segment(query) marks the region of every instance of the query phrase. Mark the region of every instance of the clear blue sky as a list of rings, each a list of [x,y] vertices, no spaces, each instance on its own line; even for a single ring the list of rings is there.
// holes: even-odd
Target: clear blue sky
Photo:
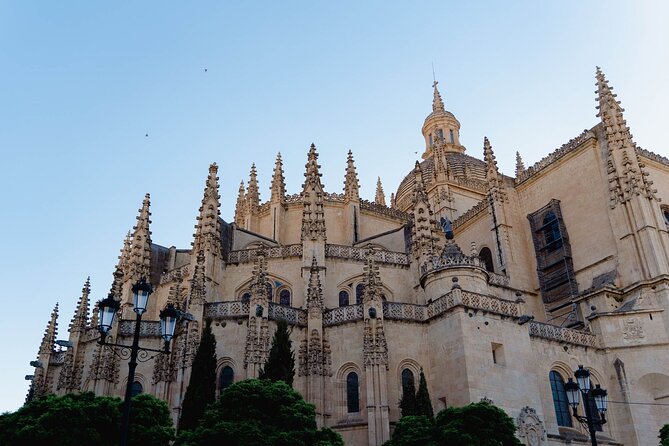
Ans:
[[[189,248],[209,162],[220,164],[222,217],[231,220],[240,179],[246,179],[252,161],[258,166],[262,197],[266,200],[276,151],[282,151],[289,193],[299,192],[309,143],[317,143],[326,191],[341,191],[348,148],[354,152],[364,198],[373,198],[376,177],[381,175],[388,197],[422,151],[421,125],[431,106],[432,62],[446,106],[462,123],[461,138],[470,155],[481,157],[483,136],[490,137],[503,173],[512,174],[518,149],[529,165],[595,123],[594,65],[601,65],[624,105],[634,137],[641,146],[666,156],[666,105],[669,101],[669,8],[666,2],[571,1],[553,2],[266,2],[52,2],[0,1],[0,194],[2,243],[0,337],[3,341],[3,363],[0,369],[0,412],[20,407],[28,387],[22,376],[33,372],[27,363],[34,358],[54,303],[60,302],[60,337],[64,339],[84,280],[90,274],[94,300],[106,296],[124,234],[131,228],[145,191],[152,194],[153,241],[161,245]]]

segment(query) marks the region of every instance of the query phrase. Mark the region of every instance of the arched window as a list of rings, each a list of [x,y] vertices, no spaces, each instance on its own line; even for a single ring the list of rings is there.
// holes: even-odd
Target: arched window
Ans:
[[[131,394],[133,397],[142,393],[143,393],[143,388],[142,384],[138,381],[134,381],[132,384],[131,389]]]
[[[284,289],[280,291],[279,298],[279,304],[287,306],[290,306],[291,302],[291,294],[289,290],[288,289]]]
[[[229,386],[234,382],[234,373],[233,369],[229,366],[225,366],[221,371],[219,377],[219,391],[223,392],[222,391]]]
[[[360,304],[363,302],[365,285],[361,283],[356,286],[355,290],[356,298],[356,304]]]
[[[572,419],[569,410],[569,406],[564,385],[564,381],[561,375],[555,371],[551,371],[549,375],[555,411],[558,425],[568,427],[572,427]]]
[[[437,139],[441,141],[442,140],[444,139],[443,130],[443,129],[436,129]]]
[[[480,259],[484,262],[485,267],[487,271],[494,272],[494,266],[492,254],[490,249],[486,247],[482,248],[479,254]]]
[[[341,307],[350,305],[349,304],[349,292],[343,290],[339,292],[339,306]]]
[[[406,368],[402,370],[401,377],[402,387],[402,391],[405,392],[407,388],[411,385],[415,386],[414,375],[413,373],[410,369]]]
[[[241,299],[242,302],[246,303],[250,302],[250,300],[251,294],[248,292],[246,292],[242,294]]]
[[[360,411],[359,404],[359,388],[358,375],[354,372],[350,372],[347,376],[346,380],[347,388],[347,413],[357,413]]]
[[[450,142],[453,143],[454,143],[454,134],[453,130],[448,131],[450,132]]]
[[[548,212],[543,220],[543,227],[542,231],[544,236],[544,245],[548,251],[554,251],[562,247],[562,238],[561,234],[558,220],[556,216],[553,212]]]
[[[668,230],[669,228],[669,208],[662,208],[663,215],[665,224]]]

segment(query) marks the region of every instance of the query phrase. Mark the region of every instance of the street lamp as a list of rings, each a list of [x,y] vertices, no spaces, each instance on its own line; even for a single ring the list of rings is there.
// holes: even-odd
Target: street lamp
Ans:
[[[588,428],[592,446],[597,446],[595,426],[595,415],[598,414],[599,418],[598,424],[606,424],[605,414],[608,408],[607,391],[601,388],[599,384],[593,389],[591,389],[590,376],[590,372],[581,365],[574,373],[576,381],[575,383],[571,377],[564,386],[566,392],[568,401],[573,410],[573,416],[581,423]],[[579,392],[583,396],[585,417],[578,415],[577,409],[579,404]],[[589,402],[591,397],[594,401],[597,413],[593,413],[592,408]]]
[[[120,302],[115,299],[112,293],[98,304],[99,318],[98,330],[100,334],[99,344],[118,348],[126,354],[125,358],[113,350],[116,354],[126,360],[129,351],[128,373],[123,410],[120,445],[126,446],[128,437],[130,412],[132,392],[132,385],[134,381],[138,352],[153,352],[161,354],[170,354],[169,345],[175,334],[177,322],[183,314],[175,308],[173,304],[168,304],[164,310],[160,311],[160,320],[161,336],[165,344],[162,350],[147,348],[139,346],[139,339],[142,315],[146,310],[149,298],[153,291],[151,285],[142,277],[137,283],[132,286],[134,310],[136,317],[132,346],[107,342],[106,339],[110,331],[117,313],[120,308]]]

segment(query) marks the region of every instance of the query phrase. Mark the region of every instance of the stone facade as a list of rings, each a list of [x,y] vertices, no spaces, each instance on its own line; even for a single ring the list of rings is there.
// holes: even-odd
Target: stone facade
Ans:
[[[140,210],[137,224],[125,241],[114,276],[111,293],[122,302],[122,320],[111,330],[112,339],[128,343],[132,333],[131,285],[140,277],[148,277],[155,288],[142,328],[142,344],[160,347],[158,311],[170,302],[195,318],[175,339],[173,353],[139,363],[136,380],[144,390],[167,400],[177,420],[204,319],[211,318],[217,342],[218,373],[236,381],[257,376],[266,358],[277,319],[290,323],[297,367],[294,387],[316,406],[318,424],[338,430],[349,445],[380,445],[388,439],[398,418],[402,374],[424,370],[435,410],[490,399],[516,420],[518,437],[527,445],[584,444],[586,431],[555,401],[554,380],[566,380],[581,363],[591,370],[593,382],[609,390],[608,422],[598,434],[602,444],[655,445],[658,430],[667,420],[659,403],[669,403],[669,239],[664,200],[669,200],[669,160],[635,145],[611,88],[598,68],[596,78],[599,122],[527,169],[518,153],[514,178],[498,171],[492,143],[485,137],[480,160],[467,154],[459,139],[460,122],[446,110],[435,81],[432,111],[423,124],[426,152],[387,201],[379,178],[374,202],[361,200],[353,154],[347,156],[343,192],[325,192],[321,183],[316,146],[309,147],[302,192],[287,196],[280,154],[276,159],[269,202],[260,203],[255,165],[247,185],[239,188],[234,223],[221,220],[216,164],[210,167],[191,249],[166,248],[151,242],[148,194]],[[96,316],[88,317],[90,287],[87,282],[69,330],[71,345],[66,352],[55,348],[58,310],[54,310],[37,356],[43,365],[35,371],[33,395],[90,390],[102,395],[123,395],[127,364],[97,344]]]

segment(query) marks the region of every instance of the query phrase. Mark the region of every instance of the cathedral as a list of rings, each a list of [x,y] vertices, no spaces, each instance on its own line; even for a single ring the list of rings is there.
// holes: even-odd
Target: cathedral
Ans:
[[[217,343],[217,393],[235,381],[257,377],[267,358],[277,320],[288,322],[296,361],[295,389],[315,406],[318,424],[339,431],[347,445],[380,445],[389,439],[399,417],[403,385],[425,373],[434,411],[480,401],[492,401],[516,421],[518,438],[527,446],[589,444],[589,432],[574,415],[567,398],[570,381],[581,364],[590,374],[591,385],[607,389],[609,402],[605,420],[598,415],[592,400],[582,402],[577,411],[592,410],[599,445],[655,445],[669,405],[669,220],[669,159],[635,145],[618,100],[600,68],[596,69],[597,125],[580,133],[530,167],[517,154],[515,177],[499,173],[492,142],[482,137],[482,148],[467,149],[459,142],[460,122],[445,106],[435,81],[431,110],[421,127],[426,150],[387,200],[379,180],[374,201],[361,199],[353,153],[348,152],[342,190],[324,191],[316,146],[307,150],[303,189],[292,194],[286,192],[281,155],[276,156],[269,200],[261,203],[255,165],[239,189],[233,222],[221,220],[217,164],[210,165],[191,247],[166,247],[151,241],[150,196],[146,194],[133,229],[124,240],[110,292],[121,306],[110,335],[114,342],[130,344],[135,329],[131,286],[144,276],[154,289],[141,325],[141,344],[161,349],[159,313],[169,303],[192,316],[190,323],[181,325],[170,354],[157,355],[139,363],[132,387],[134,392],[148,392],[166,401],[177,421],[204,323],[209,318]],[[122,397],[127,383],[127,362],[99,343],[98,318],[87,281],[68,329],[69,341],[56,346],[59,307],[54,308],[39,349],[31,390],[32,397],[83,391]]]

